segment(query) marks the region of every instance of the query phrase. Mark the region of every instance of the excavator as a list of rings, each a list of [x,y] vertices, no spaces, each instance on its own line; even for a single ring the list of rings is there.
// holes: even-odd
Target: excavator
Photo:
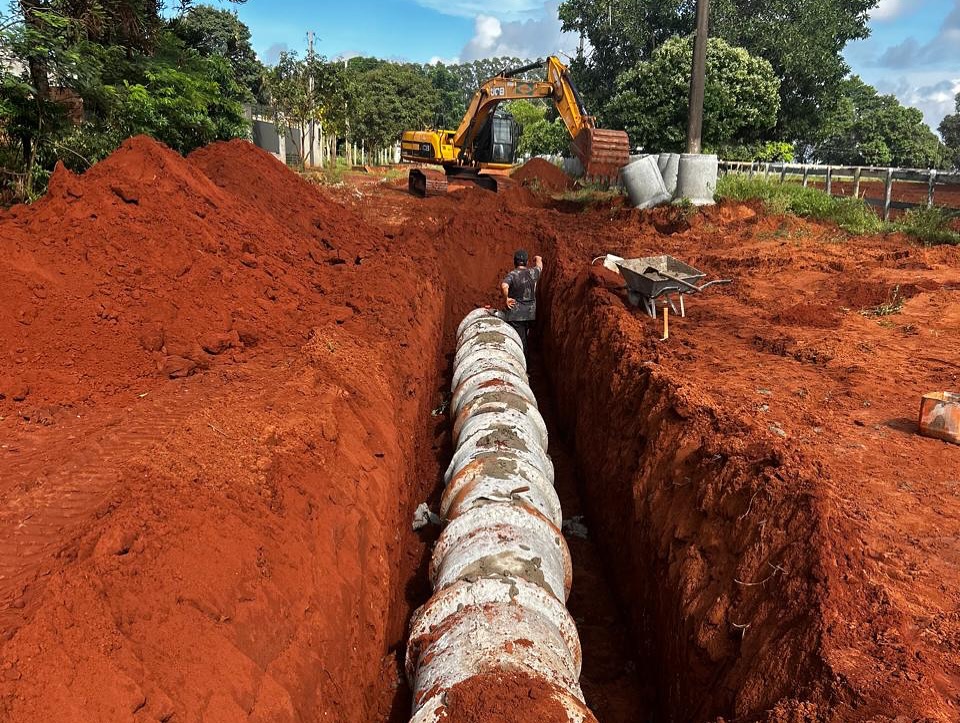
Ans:
[[[415,168],[409,172],[409,190],[417,196],[437,195],[446,192],[448,177],[470,182],[496,191],[498,180],[516,161],[519,127],[511,116],[498,108],[500,103],[521,99],[551,99],[572,138],[571,149],[582,163],[586,177],[614,179],[622,166],[628,164],[629,142],[626,132],[598,129],[595,118],[588,115],[567,67],[554,55],[545,60],[504,71],[485,82],[475,93],[457,130],[404,131],[401,141],[401,160],[442,166],[442,170]],[[516,77],[545,66],[545,80],[530,81]]]

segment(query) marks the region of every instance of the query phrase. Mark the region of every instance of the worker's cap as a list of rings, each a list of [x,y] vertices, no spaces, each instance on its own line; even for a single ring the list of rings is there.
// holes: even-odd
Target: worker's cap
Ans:
[[[526,265],[528,262],[528,253],[525,249],[520,249],[515,252],[514,257],[514,262],[515,266]]]

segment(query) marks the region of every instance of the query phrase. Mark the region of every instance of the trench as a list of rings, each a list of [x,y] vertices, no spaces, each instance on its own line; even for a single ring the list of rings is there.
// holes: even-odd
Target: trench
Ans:
[[[734,415],[683,396],[683,381],[651,362],[656,349],[623,331],[643,324],[577,254],[535,228],[529,240],[553,254],[541,283],[537,327],[530,367],[531,384],[548,427],[564,521],[581,518],[587,537],[564,530],[573,559],[573,583],[568,608],[577,623],[583,649],[582,688],[588,705],[601,722],[760,720],[781,701],[811,699],[822,692],[829,675],[821,661],[814,590],[823,576],[808,549],[818,529],[812,500],[792,481],[780,495],[757,495],[757,489],[775,482],[781,458],[764,444],[742,445],[742,421]],[[433,407],[448,395],[456,325],[471,308],[497,301],[492,289],[507,249],[492,248],[470,257],[468,273],[445,280],[442,340],[434,357],[437,371],[426,390]],[[409,721],[411,694],[401,670],[407,625],[413,611],[431,596],[426,564],[440,530],[434,527],[403,534],[407,544],[391,633],[398,675],[389,685],[391,723]],[[451,457],[450,421],[444,414],[420,420],[425,440],[400,520],[407,527],[414,507],[424,500],[436,511],[442,490],[442,472]],[[745,586],[737,580],[762,580],[772,558],[791,565],[791,582],[782,586]],[[746,509],[754,519],[775,521],[770,526],[744,523]],[[485,239],[464,238],[462,244],[479,246]]]
[[[654,720],[655,692],[629,628],[629,613],[619,597],[598,528],[594,527],[583,496],[590,493],[590,484],[577,461],[575,452],[558,412],[539,334],[532,337],[529,365],[530,382],[550,435],[549,450],[556,471],[555,485],[564,513],[564,534],[573,562],[573,586],[566,606],[576,622],[583,652],[583,664],[580,682],[588,706],[601,723],[643,723]],[[414,609],[428,600],[432,591],[428,575],[430,555],[441,530],[434,525],[416,531],[404,531],[405,550],[398,579],[399,589],[395,590],[391,633],[390,666],[397,676],[386,681],[389,704],[389,723],[405,723],[410,719],[411,692],[403,670],[407,625]],[[443,490],[442,475],[453,451],[450,435],[452,420],[445,414],[434,414],[438,404],[420,425],[425,432],[414,478],[432,480],[432,485],[408,485],[414,497],[401,500],[404,524],[420,502],[426,501],[431,510],[437,510]],[[448,303],[445,316],[442,349],[437,358],[438,373],[426,394],[439,402],[449,396],[455,330],[461,315],[459,308],[453,313]]]

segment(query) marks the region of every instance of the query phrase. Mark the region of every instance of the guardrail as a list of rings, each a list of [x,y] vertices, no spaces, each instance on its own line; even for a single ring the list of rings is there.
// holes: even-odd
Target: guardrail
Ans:
[[[853,181],[853,192],[849,195],[860,197],[868,204],[882,209],[884,221],[889,220],[891,209],[902,210],[934,205],[937,187],[943,185],[960,185],[960,172],[942,172],[936,170],[803,164],[751,162],[721,161],[719,167],[722,174],[736,173],[744,174],[751,178],[761,174],[766,178],[779,176],[780,183],[786,182],[787,177],[802,177],[802,185],[807,188],[811,178],[823,177],[826,192],[833,196],[846,195],[833,193],[833,183],[841,181]],[[926,184],[927,190],[926,203],[893,200],[893,186],[896,181]],[[863,179],[883,181],[884,185],[884,197],[880,199],[861,196],[861,183]]]

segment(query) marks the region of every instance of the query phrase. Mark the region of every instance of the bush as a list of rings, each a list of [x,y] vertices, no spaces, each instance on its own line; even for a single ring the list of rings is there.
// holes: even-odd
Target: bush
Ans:
[[[776,214],[791,214],[802,217],[832,222],[849,233],[858,235],[878,232],[884,229],[884,224],[872,209],[860,199],[850,198],[835,198],[820,190],[791,183],[785,183],[759,178],[751,179],[742,175],[728,175],[720,178],[717,187],[717,198],[739,200],[761,200],[768,212]]]
[[[957,218],[957,213],[936,207],[909,209],[894,225],[896,229],[916,239],[927,246],[948,244],[955,245],[960,245],[960,234],[952,228],[951,224]]]

